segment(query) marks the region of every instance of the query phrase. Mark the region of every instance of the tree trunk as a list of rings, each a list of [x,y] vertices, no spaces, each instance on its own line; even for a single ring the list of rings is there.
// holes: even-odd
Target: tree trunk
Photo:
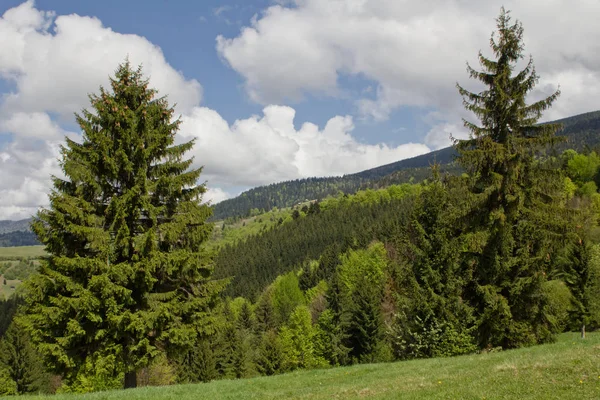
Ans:
[[[137,376],[136,371],[125,372],[124,383],[124,389],[135,388],[137,387]]]
[[[585,339],[586,332],[585,331],[585,324],[582,324],[581,331],[581,338],[584,339]]]

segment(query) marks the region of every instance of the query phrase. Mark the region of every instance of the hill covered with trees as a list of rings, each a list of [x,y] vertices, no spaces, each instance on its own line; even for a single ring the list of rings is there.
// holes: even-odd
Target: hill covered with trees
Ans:
[[[352,194],[361,189],[386,187],[387,185],[421,181],[429,175],[429,167],[434,163],[442,164],[442,171],[457,173],[461,171],[460,167],[454,162],[457,155],[456,148],[449,147],[437,151],[360,172],[339,177],[308,178],[272,184],[251,189],[234,198],[225,200],[215,205],[213,219],[217,220],[238,216],[249,216],[253,210],[262,210],[267,211],[274,207],[282,208],[289,207],[304,201],[324,199],[328,196],[334,196],[338,193]],[[600,111],[595,111],[551,122],[547,124],[559,124],[563,127],[556,134],[565,137],[566,141],[556,147],[557,152],[569,148],[579,151],[587,149],[594,149],[600,146]]]

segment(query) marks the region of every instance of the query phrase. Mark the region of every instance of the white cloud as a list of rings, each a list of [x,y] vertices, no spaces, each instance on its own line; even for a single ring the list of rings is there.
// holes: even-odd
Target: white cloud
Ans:
[[[391,147],[383,144],[377,145],[370,145],[357,142],[351,135],[354,125],[351,116],[337,116],[330,119],[322,129],[311,123],[305,123],[297,130],[294,125],[295,110],[291,107],[270,105],[263,110],[263,115],[235,121],[231,126],[214,110],[198,107],[189,116],[184,116],[181,128],[182,135],[197,139],[193,154],[197,163],[205,166],[204,175],[209,183],[216,182],[229,186],[250,185],[260,185],[285,180],[315,176],[331,176],[357,172],[370,168],[428,152],[430,149],[425,145],[412,143]]]
[[[0,219],[19,219],[26,218],[35,213],[40,206],[46,206],[48,202],[48,194],[50,190],[50,175],[61,175],[58,159],[59,153],[59,143],[55,141],[33,139],[29,137],[16,139],[0,151],[0,171],[2,171],[2,180],[0,186]]]
[[[177,103],[179,112],[186,112],[201,101],[202,87],[196,80],[187,80],[166,62],[162,50],[141,36],[117,33],[106,27],[96,18],[74,15],[62,15],[54,18],[54,14],[35,9],[32,1],[28,1],[15,8],[6,11],[0,19],[0,77],[14,82],[17,91],[5,95],[2,111],[6,114],[10,112],[54,112],[68,118],[88,104],[88,93],[97,92],[99,85],[108,86],[108,78],[126,57],[135,65],[143,64],[144,71],[150,78],[150,84],[158,89],[161,94],[168,94],[171,102]]]
[[[230,66],[244,77],[247,91],[252,99],[263,104],[299,99],[307,93],[336,96],[345,89],[337,83],[342,75],[362,76],[378,83],[376,98],[358,99],[357,106],[362,113],[378,119],[386,119],[394,109],[403,106],[432,108],[449,115],[461,113],[461,102],[454,86],[455,82],[468,83],[465,60],[477,67],[476,55],[479,49],[489,55],[489,34],[495,29],[494,20],[499,11],[499,3],[490,1],[434,0],[425,2],[376,0],[296,0],[293,6],[274,5],[256,18],[234,38],[217,37],[217,50]],[[560,83],[563,95],[546,118],[552,118],[600,108],[600,55],[597,44],[600,40],[600,32],[597,28],[600,11],[597,1],[581,0],[506,0],[505,5],[524,24],[526,52],[533,54],[536,67],[542,78],[538,93],[551,93]],[[454,117],[451,123],[460,125],[460,118]]]
[[[65,136],[66,132],[62,130],[58,124],[52,121],[48,113],[40,112],[27,113],[23,112],[16,112],[8,116],[4,120],[0,120],[0,131],[5,131],[10,132],[20,138],[34,138],[54,140],[61,139]]]
[[[203,197],[203,201],[205,202],[209,202],[211,204],[215,204],[232,197],[229,193],[220,188],[214,188],[208,187],[208,189],[205,193]]]

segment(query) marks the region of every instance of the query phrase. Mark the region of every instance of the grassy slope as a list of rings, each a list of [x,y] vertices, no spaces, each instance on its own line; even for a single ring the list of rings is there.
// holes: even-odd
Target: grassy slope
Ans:
[[[205,384],[144,388],[132,390],[107,392],[84,395],[52,395],[51,400],[90,400],[109,399],[113,400],[194,399],[332,399],[362,398],[387,399],[583,399],[600,398],[600,333],[589,334],[586,340],[579,339],[577,334],[570,333],[561,335],[557,343],[511,351],[459,357],[409,361],[386,364],[374,364],[324,370],[301,371],[278,376],[228,381],[217,381]],[[39,399],[44,397],[31,396],[24,399]]]

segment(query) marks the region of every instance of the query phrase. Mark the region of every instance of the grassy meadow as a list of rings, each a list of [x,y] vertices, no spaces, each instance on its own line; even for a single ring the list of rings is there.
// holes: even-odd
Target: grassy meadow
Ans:
[[[47,253],[44,250],[44,246],[40,245],[35,246],[30,246],[8,247],[0,247],[0,261],[8,259],[25,258],[35,259],[43,256]]]
[[[588,334],[588,339],[581,340],[576,333],[562,334],[556,343],[515,350],[449,358],[428,359],[382,364],[370,364],[324,370],[300,371],[277,376],[237,380],[214,381],[209,383],[159,387],[147,387],[124,391],[101,392],[83,395],[20,396],[24,399],[81,400],[143,400],[166,399],[188,400],[197,399],[347,399],[357,398],[380,399],[589,399],[600,398],[600,332]]]

